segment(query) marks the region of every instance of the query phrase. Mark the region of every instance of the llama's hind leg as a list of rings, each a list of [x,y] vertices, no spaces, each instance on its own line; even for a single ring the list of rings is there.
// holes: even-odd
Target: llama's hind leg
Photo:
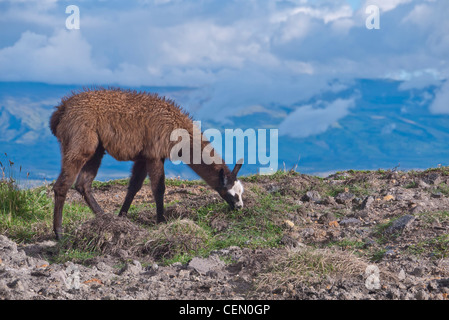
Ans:
[[[165,182],[164,163],[164,159],[156,159],[152,160],[147,160],[147,168],[151,184],[152,191],[155,199],[156,204],[157,216],[157,223],[165,222],[164,213],[164,204]]]
[[[92,193],[92,188],[91,190],[92,183],[97,173],[104,155],[105,151],[102,145],[99,145],[95,153],[92,157],[82,168],[80,172],[76,181],[75,186],[76,190],[82,195],[88,205],[95,214],[102,214],[104,213],[100,206],[99,206]]]
[[[55,198],[53,226],[54,231],[57,239],[60,240],[62,236],[62,216],[64,204],[68,190],[72,185],[81,169],[85,163],[87,159],[80,157],[82,158],[68,160],[67,158],[63,158],[61,172],[58,178],[53,187]]]
[[[136,161],[133,166],[132,172],[126,197],[119,214],[119,216],[126,216],[133,200],[138,191],[140,190],[147,175],[146,162],[144,161]]]

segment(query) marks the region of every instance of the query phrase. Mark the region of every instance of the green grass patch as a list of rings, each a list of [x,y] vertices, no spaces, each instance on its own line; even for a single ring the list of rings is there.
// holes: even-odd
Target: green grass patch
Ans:
[[[442,183],[438,185],[436,189],[432,190],[433,193],[436,193],[441,192],[443,195],[448,196],[449,196],[449,185],[446,184],[446,183]]]
[[[407,248],[407,252],[412,255],[421,256],[427,254],[436,259],[441,259],[449,257],[449,234],[445,234],[426,240],[424,240],[416,244],[412,245]]]
[[[9,161],[9,166],[4,166],[5,159],[0,164],[1,173],[0,180],[0,233],[5,235],[18,242],[32,242],[43,238],[47,238],[53,235],[52,227],[53,223],[53,211],[54,205],[51,197],[47,195],[52,192],[49,186],[44,186],[32,189],[26,189],[20,188],[16,175],[21,173],[21,167],[17,172],[12,161]],[[75,225],[91,217],[92,214],[87,206],[66,203],[64,209],[64,214],[63,225],[66,230],[72,230]]]
[[[423,212],[418,214],[419,219],[423,222],[427,224],[440,223],[449,222],[449,211],[443,211],[445,210],[441,211],[429,211]]]
[[[0,233],[5,235],[18,242],[32,242],[36,240],[52,236],[53,220],[53,211],[54,205],[52,199],[47,194],[47,190],[41,188],[35,189],[20,189],[15,186],[7,185],[0,182]],[[65,232],[70,232],[76,225],[94,216],[91,211],[87,206],[79,204],[66,202],[63,214],[63,225]]]
[[[343,249],[348,249],[352,250],[363,249],[365,248],[365,243],[362,241],[358,240],[346,239],[341,239],[343,240],[336,241],[332,241],[327,244],[328,247],[336,246],[339,247]]]
[[[296,206],[290,204],[282,197],[276,193],[271,194],[263,192],[256,186],[255,191],[259,193],[258,202],[253,206],[245,208],[239,211],[235,211],[229,210],[228,206],[225,202],[213,203],[195,210],[193,216],[196,215],[195,224],[204,231],[206,236],[203,244],[199,249],[187,251],[183,249],[175,255],[164,261],[164,263],[170,263],[179,262],[184,263],[195,256],[201,256],[206,257],[213,251],[223,249],[232,246],[238,246],[242,248],[268,248],[279,247],[283,236],[283,230],[282,223],[287,213],[297,209]],[[217,231],[213,226],[212,220],[220,219],[227,225],[223,230]]]
[[[370,260],[373,262],[378,262],[382,260],[385,255],[387,251],[386,249],[378,249],[371,253]]]
[[[105,181],[96,181],[98,180],[93,181],[92,186],[93,188],[98,189],[99,189],[116,185],[125,186],[127,186],[129,183],[129,179],[127,178],[123,178],[125,179],[120,179]],[[149,183],[149,179],[147,178],[144,180],[144,184],[148,184]]]

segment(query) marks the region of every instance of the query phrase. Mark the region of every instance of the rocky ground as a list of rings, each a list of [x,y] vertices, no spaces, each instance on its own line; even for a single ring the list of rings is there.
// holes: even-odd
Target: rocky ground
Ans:
[[[201,208],[221,201],[202,184],[175,184],[167,186],[166,199],[168,220],[178,220],[176,236],[171,243],[166,240],[172,236],[169,227],[158,229],[166,242],[159,242],[160,238],[148,237],[147,229],[141,226],[154,224],[154,209],[141,210],[133,219],[123,219],[110,214],[87,221],[79,227],[70,246],[82,249],[83,243],[95,244],[100,253],[84,261],[51,262],[52,256],[62,247],[49,236],[36,242],[19,244],[0,234],[0,299],[268,299],[316,299],[331,300],[362,299],[447,300],[449,293],[449,174],[447,167],[419,172],[372,171],[363,172],[351,171],[334,174],[324,179],[296,173],[282,174],[271,177],[249,177],[244,179],[245,191],[244,197],[246,210],[242,214],[255,214],[260,195],[283,203],[282,211],[276,208],[263,216],[280,229],[280,240],[277,245],[267,246],[247,242],[239,246],[231,246],[199,255],[182,262],[164,263],[163,257],[180,243],[193,251],[204,245],[199,219],[191,208]],[[120,184],[105,184],[96,187],[95,196],[107,212],[113,212],[119,208],[127,187]],[[224,212],[212,210],[207,222],[214,230],[213,236],[218,236],[232,228],[233,221]],[[150,187],[146,184],[135,199],[137,205],[152,201]],[[68,201],[82,202],[80,196],[72,189]],[[194,236],[179,237],[188,232]]]

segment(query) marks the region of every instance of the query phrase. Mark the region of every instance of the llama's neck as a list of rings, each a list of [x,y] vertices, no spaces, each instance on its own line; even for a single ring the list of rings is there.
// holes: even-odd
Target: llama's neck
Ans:
[[[197,146],[195,150],[193,146],[193,142],[191,142],[191,153],[190,160],[191,160],[189,165],[195,173],[196,173],[211,187],[216,190],[221,186],[220,181],[220,172],[222,169],[225,176],[229,176],[230,172],[228,167],[223,160],[212,147],[209,141],[204,141],[204,139],[201,143],[201,147]],[[197,154],[195,159],[194,152],[199,152],[196,149],[201,149],[201,157]],[[206,164],[203,156],[210,156]]]
[[[210,186],[217,191],[221,187],[220,178],[220,171],[223,170],[223,173],[226,177],[230,175],[230,170],[221,157],[214,149],[206,137],[202,133],[200,129],[189,119],[185,118],[185,122],[181,124],[176,123],[174,126],[175,129],[182,128],[181,130],[185,130],[188,132],[189,140],[189,156],[187,156],[188,162],[185,161],[191,168],[197,174]],[[172,149],[174,145],[179,143],[179,141],[172,143],[171,147]]]

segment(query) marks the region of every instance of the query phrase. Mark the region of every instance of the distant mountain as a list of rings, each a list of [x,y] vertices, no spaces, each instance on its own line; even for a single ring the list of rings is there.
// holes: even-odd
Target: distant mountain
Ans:
[[[298,171],[306,173],[322,173],[345,169],[367,169],[390,168],[400,165],[399,169],[425,168],[449,164],[449,115],[434,115],[429,112],[429,105],[433,97],[435,87],[429,87],[424,89],[401,90],[401,82],[375,80],[359,80],[350,87],[338,92],[326,92],[307,101],[300,101],[290,106],[275,105],[253,106],[231,118],[232,124],[225,125],[211,121],[204,121],[201,129],[216,128],[224,132],[225,128],[257,129],[262,128],[270,129],[278,128],[282,121],[298,108],[308,105],[314,110],[337,99],[347,99],[353,96],[354,104],[341,119],[330,124],[324,132],[300,138],[279,134],[279,169],[297,167]],[[30,172],[30,179],[43,179],[52,180],[57,177],[60,167],[60,156],[57,142],[48,129],[48,118],[61,97],[82,87],[73,85],[56,85],[37,83],[5,83],[0,83],[0,153],[6,152],[9,158],[22,167],[24,172]],[[125,177],[129,175],[131,164],[118,162],[108,156],[103,161],[98,178],[102,180]],[[155,92],[173,97],[187,96],[196,89],[155,87],[137,89]],[[191,179],[197,176],[185,165],[174,165],[167,162],[167,176],[178,176]],[[261,164],[245,165],[240,174],[256,173]]]
[[[320,173],[346,169],[366,169],[393,168],[400,165],[399,169],[415,169],[449,165],[449,115],[432,115],[428,108],[436,88],[432,87],[421,90],[400,90],[401,82],[387,81],[360,80],[352,87],[338,93],[318,96],[308,101],[298,101],[297,106],[314,104],[318,101],[331,101],[339,97],[347,98],[356,92],[355,106],[349,109],[349,114],[331,125],[324,133],[298,138],[283,135],[279,136],[279,167],[283,169],[283,162],[288,170],[298,164],[297,170],[306,173]],[[275,118],[268,112],[260,112],[250,115],[233,119],[235,127],[247,128],[256,127],[278,127],[284,118]],[[296,107],[275,106],[270,109],[284,110],[288,115]]]

